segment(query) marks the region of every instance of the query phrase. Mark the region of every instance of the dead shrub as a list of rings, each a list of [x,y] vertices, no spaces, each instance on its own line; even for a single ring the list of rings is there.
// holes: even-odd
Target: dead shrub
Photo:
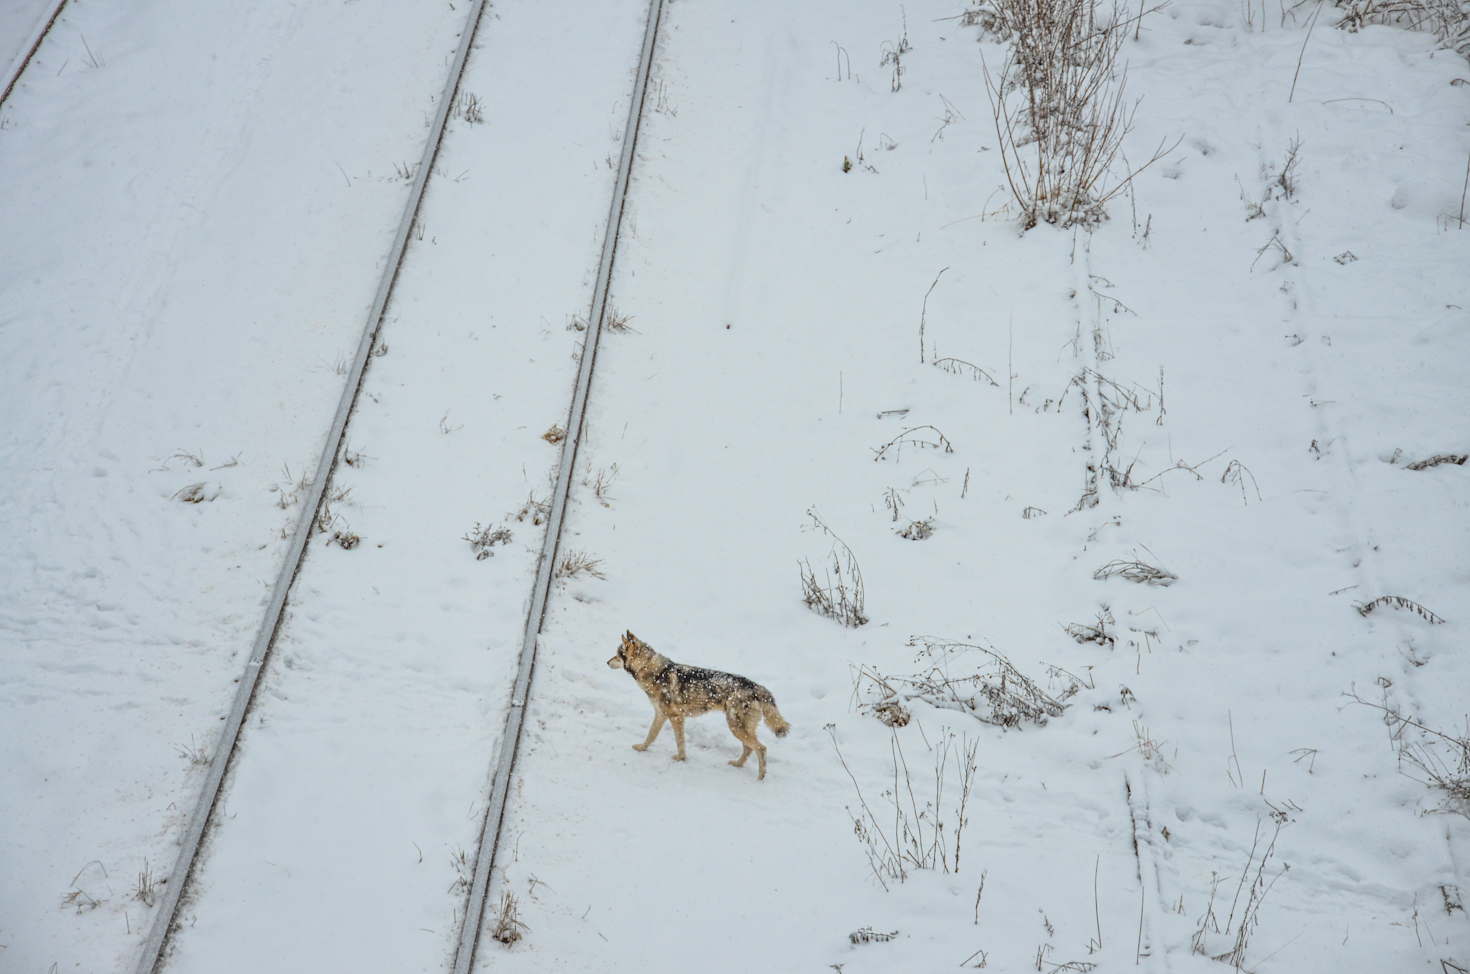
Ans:
[[[1012,48],[996,77],[983,72],[1007,179],[1027,230],[1041,222],[1062,226],[1093,226],[1105,218],[1104,204],[1128,187],[1135,176],[1169,152],[1162,142],[1147,163],[1118,180],[1111,175],[1138,103],[1125,104],[1126,69],[1117,62],[1131,22],[1116,6],[1100,24],[1095,0],[993,0],[989,27],[1000,39],[1012,41]]]
[[[1027,721],[1043,727],[1050,718],[1062,715],[1067,705],[1062,701],[1074,694],[1081,685],[1075,680],[1059,699],[1048,694],[1016,668],[1005,656],[990,648],[931,637],[912,636],[907,645],[921,647],[915,661],[925,668],[913,676],[885,676],[871,666],[860,666],[855,672],[854,698],[859,701],[859,712],[871,713],[893,726],[899,723],[884,716],[916,698],[936,708],[960,711],[985,723],[1015,729]]]
[[[847,808],[857,839],[862,843],[872,871],[886,891],[890,882],[905,882],[910,869],[926,869],[957,873],[960,868],[963,831],[968,822],[967,805],[978,770],[978,742],[942,729],[939,743],[931,748],[934,764],[932,780],[922,775],[916,785],[896,730],[891,732],[890,749],[892,786],[881,793],[878,800],[885,815],[878,817],[866,799],[857,778],[841,753],[833,723],[825,725],[840,761],[854,785],[862,815],[857,815]],[[946,809],[946,789],[958,786],[958,799],[951,795]]]
[[[1356,702],[1371,707],[1380,712],[1398,756],[1402,773],[1442,793],[1445,797],[1440,810],[1454,812],[1470,817],[1470,725],[1463,736],[1456,736],[1430,727],[1415,718],[1403,714],[1398,704],[1388,704],[1386,690],[1382,703],[1364,699],[1354,691],[1346,695]]]
[[[1109,631],[1109,627],[1115,625],[1115,620],[1108,606],[1103,606],[1098,613],[1094,624],[1071,623],[1064,627],[1064,631],[1079,643],[1094,642],[1099,645],[1111,648],[1116,645],[1116,639]]]
[[[1281,870],[1269,882],[1264,879],[1264,871],[1272,855],[1282,826],[1278,824],[1268,845],[1257,860],[1257,853],[1262,836],[1259,821],[1246,866],[1242,873],[1224,929],[1221,929],[1214,911],[1214,902],[1219,883],[1218,873],[1214,881],[1208,906],[1191,941],[1192,951],[1230,965],[1238,971],[1244,969],[1246,951],[1251,937],[1259,922],[1259,910],[1271,888],[1291,867],[1283,863]],[[1231,936],[1234,930],[1230,950],[1217,954],[1209,953],[1208,940],[1210,933]],[[1245,893],[1245,903],[1241,904],[1241,893]],[[1239,923],[1235,924],[1239,909]]]
[[[866,624],[868,618],[865,614],[865,589],[860,569],[851,549],[832,531],[814,508],[807,510],[814,527],[833,539],[833,544],[829,552],[831,568],[824,567],[825,586],[818,580],[809,561],[804,559],[799,560],[804,602],[809,608],[850,628],[856,628]]]
[[[1336,0],[1336,5],[1345,13],[1338,25],[1339,29],[1355,32],[1368,25],[1396,26],[1427,32],[1436,36],[1444,46],[1466,56],[1470,56],[1470,7],[1459,0]]]
[[[922,520],[911,521],[899,534],[905,539],[914,541],[927,539],[933,535],[933,517]]]

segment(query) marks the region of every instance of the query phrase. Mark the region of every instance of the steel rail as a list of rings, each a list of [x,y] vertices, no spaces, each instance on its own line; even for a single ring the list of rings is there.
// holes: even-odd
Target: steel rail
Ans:
[[[477,850],[474,873],[453,965],[454,974],[470,974],[480,934],[488,886],[499,845],[506,802],[516,759],[541,630],[545,615],[579,445],[584,435],[584,421],[634,155],[664,0],[650,0],[647,22],[605,234],[576,384],[569,412],[555,490],[522,643],[517,672],[497,759],[493,767]]]
[[[54,25],[68,0],[58,0],[50,15],[33,35],[23,54],[12,63],[10,73],[0,93],[0,105],[1,107],[12,91],[43,41]]]
[[[167,883],[137,967],[137,974],[154,974],[175,924],[181,898],[196,869],[199,847],[209,826],[260,677],[278,631],[289,592],[298,572],[328,483],[333,473],[347,423],[358,397],[362,379],[406,251],[409,236],[417,217],[470,49],[481,18],[485,0],[472,0],[415,178],[338,405],[271,598],[247,662],[201,792],[181,841],[181,849]]]

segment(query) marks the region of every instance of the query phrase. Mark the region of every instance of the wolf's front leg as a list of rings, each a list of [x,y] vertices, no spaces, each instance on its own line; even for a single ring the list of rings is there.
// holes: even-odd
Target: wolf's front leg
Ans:
[[[655,716],[651,727],[645,740],[642,744],[634,744],[633,748],[640,751],[645,751],[655,740],[658,736],[667,718],[663,711],[656,709]]]
[[[684,718],[680,716],[673,716],[669,718],[674,730],[677,746],[677,753],[672,759],[678,761],[682,761],[686,760],[684,729]]]

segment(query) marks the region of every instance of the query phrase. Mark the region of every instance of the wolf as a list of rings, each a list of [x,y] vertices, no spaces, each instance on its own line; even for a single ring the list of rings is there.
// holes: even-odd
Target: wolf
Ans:
[[[777,737],[785,737],[791,726],[781,715],[769,690],[742,676],[674,663],[627,630],[608,666],[628,672],[647,695],[655,710],[653,723],[644,742],[632,746],[642,752],[656,740],[666,720],[673,725],[677,746],[676,760],[685,761],[684,719],[714,710],[724,710],[731,733],[742,743],[743,751],[739,758],[728,763],[741,768],[753,751],[757,754],[759,766],[758,781],[766,776],[766,748],[755,736],[762,717]]]

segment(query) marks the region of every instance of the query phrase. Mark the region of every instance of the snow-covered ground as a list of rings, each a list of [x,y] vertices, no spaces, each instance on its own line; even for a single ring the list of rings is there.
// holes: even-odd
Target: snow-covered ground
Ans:
[[[610,298],[634,330],[604,334],[563,546],[602,563],[555,584],[492,893],[518,896],[525,937],[510,947],[482,939],[480,970],[916,970],[982,963],[994,970],[1219,970],[1245,923],[1244,967],[1269,972],[1470,968],[1465,911],[1470,823],[1402,769],[1378,703],[1462,736],[1470,466],[1414,462],[1470,450],[1470,239],[1457,223],[1470,136],[1470,67],[1423,32],[1333,29],[1339,11],[1268,12],[1210,0],[1150,12],[1127,45],[1132,161],[1179,140],[1093,232],[1017,228],[982,78],[1006,51],[948,3],[678,3],[667,5]],[[282,554],[291,486],[317,451],[407,189],[393,166],[417,158],[464,9],[360,2],[221,18],[217,11],[156,1],[137,14],[70,7],[0,116],[0,185],[6,186],[0,309],[0,640],[0,968],[129,971],[152,913],[133,893],[143,861],[165,872],[222,714]],[[484,122],[452,121],[348,439],[362,462],[338,471],[340,527],[362,537],[352,551],[313,540],[176,938],[176,969],[444,970],[463,903],[455,856],[471,849],[541,538],[525,499],[544,496],[557,451],[539,437],[564,415],[587,305],[646,6],[505,1],[486,14],[461,89],[484,98]],[[792,727],[759,783],[718,715],[689,721],[689,760],[674,764],[671,732],[638,754],[651,710],[628,676],[604,666],[626,628],[678,661],[738,672],[770,687]],[[916,699],[893,730],[856,705],[854,666],[899,679],[922,671],[914,636],[993,648],[1067,707],[1044,725],[1005,730]],[[799,559],[821,568],[832,547],[810,508],[851,548],[866,581],[868,623],[848,630],[802,605]],[[932,837],[937,756],[945,756],[943,863],[879,879],[852,816],[881,849],[906,824]],[[1114,559],[1143,561],[1178,576],[1168,586],[1092,577]],[[515,535],[480,562],[461,537],[477,520]],[[957,836],[963,763],[949,739],[976,746],[973,784]],[[82,33],[106,64],[54,73]],[[1411,600],[1444,622],[1391,606],[1353,610],[1386,594]],[[1063,627],[1103,618],[1099,641],[1077,642]],[[201,481],[206,503],[172,499]]]

